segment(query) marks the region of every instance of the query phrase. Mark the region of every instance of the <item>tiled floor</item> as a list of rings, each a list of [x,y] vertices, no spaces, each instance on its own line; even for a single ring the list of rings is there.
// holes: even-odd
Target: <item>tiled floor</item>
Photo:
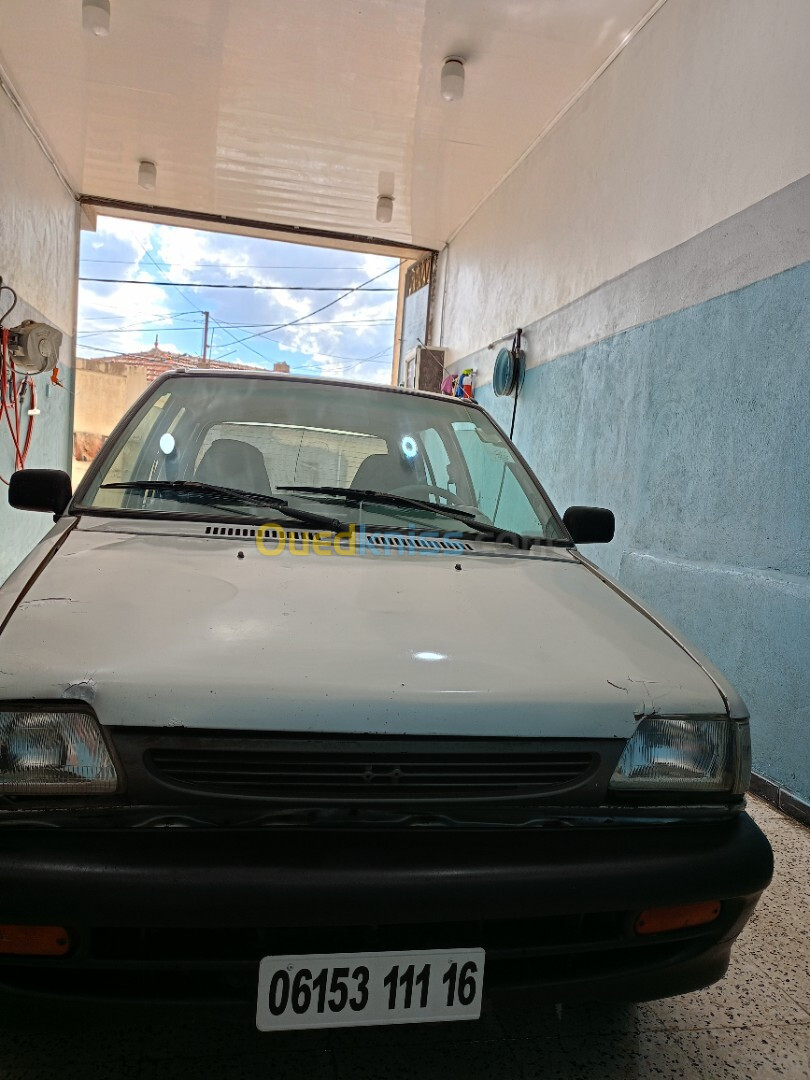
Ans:
[[[44,1029],[36,1024],[0,1024],[0,1080],[183,1080],[243,1078],[247,1080],[488,1080],[753,1080],[808,1080],[810,1076],[810,831],[755,799],[749,809],[774,844],[776,863],[775,879],[737,945],[731,969],[722,983],[699,993],[633,1007],[596,1005],[488,1013],[477,1024],[450,1024],[272,1036],[258,1034],[250,1025],[173,1018],[134,1025],[127,1015],[102,1027],[90,1014],[79,1026],[64,1023]]]

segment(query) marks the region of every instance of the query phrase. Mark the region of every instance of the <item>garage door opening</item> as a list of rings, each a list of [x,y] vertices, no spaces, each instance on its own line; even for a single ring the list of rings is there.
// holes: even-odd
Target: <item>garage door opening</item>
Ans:
[[[400,284],[412,260],[388,254],[309,245],[101,215],[94,231],[83,232],[81,242],[73,448],[73,481],[79,481],[121,416],[159,374],[179,367],[253,369],[369,383],[391,383],[397,347]]]

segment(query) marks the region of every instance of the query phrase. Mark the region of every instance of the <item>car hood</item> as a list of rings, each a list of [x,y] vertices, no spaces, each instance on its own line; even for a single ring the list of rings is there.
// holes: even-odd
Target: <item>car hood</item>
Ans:
[[[462,553],[374,555],[360,544],[353,555],[261,555],[254,540],[204,536],[204,526],[83,520],[43,563],[0,633],[0,696],[7,700],[81,699],[91,703],[104,724],[215,729],[491,736],[629,738],[642,714],[722,714],[724,704],[713,681],[677,642],[565,548],[521,552],[485,544],[469,544]]]

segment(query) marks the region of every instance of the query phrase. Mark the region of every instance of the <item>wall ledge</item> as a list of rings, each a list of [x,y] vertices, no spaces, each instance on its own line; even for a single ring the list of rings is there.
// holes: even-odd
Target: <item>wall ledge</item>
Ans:
[[[532,368],[570,355],[599,342],[738,291],[806,263],[810,257],[810,174],[674,247],[630,269],[559,308],[523,325],[527,368]],[[490,381],[497,350],[486,346],[458,358],[455,352],[447,370],[458,370],[472,365],[477,371],[477,385]],[[452,349],[453,341],[440,342]]]
[[[687,573],[714,574],[729,578],[736,578],[777,589],[791,598],[810,601],[810,567],[801,566],[787,570],[774,567],[767,567],[711,560],[689,559],[667,554],[661,554],[640,550],[624,550],[621,556],[619,575],[633,561],[659,565]]]
[[[810,803],[776,782],[753,772],[750,787],[750,793],[764,800],[803,825],[810,827]]]

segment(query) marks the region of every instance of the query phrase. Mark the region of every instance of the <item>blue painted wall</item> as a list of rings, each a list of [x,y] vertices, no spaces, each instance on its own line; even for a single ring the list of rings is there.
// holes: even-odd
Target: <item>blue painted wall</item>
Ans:
[[[517,410],[515,439],[560,511],[572,504],[608,505],[617,516],[617,536],[612,544],[585,550],[608,572],[658,610],[702,649],[734,682],[751,710],[755,770],[808,800],[810,792],[810,262],[617,335],[527,371]],[[475,396],[508,431],[513,400],[496,399],[489,388],[480,387]]]

